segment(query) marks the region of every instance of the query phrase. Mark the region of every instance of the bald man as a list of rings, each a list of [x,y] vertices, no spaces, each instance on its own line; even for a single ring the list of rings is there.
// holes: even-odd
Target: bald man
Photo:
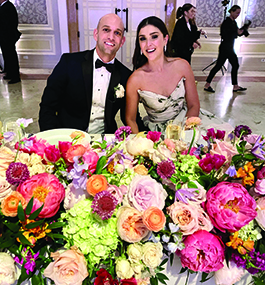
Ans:
[[[125,42],[124,31],[124,26],[120,17],[115,14],[107,14],[100,19],[93,35],[96,42],[96,46],[93,50],[89,50],[81,52],[63,54],[60,60],[47,80],[47,85],[44,91],[40,105],[39,120],[40,131],[58,128],[71,128],[78,129],[92,133],[114,133],[117,128],[117,124],[115,120],[116,113],[120,110],[121,118],[125,125],[125,93],[121,90],[126,87],[127,78],[131,75],[131,71],[115,58],[117,52]],[[121,85],[118,97],[116,93],[116,87]],[[143,126],[140,118],[138,114],[139,125]]]

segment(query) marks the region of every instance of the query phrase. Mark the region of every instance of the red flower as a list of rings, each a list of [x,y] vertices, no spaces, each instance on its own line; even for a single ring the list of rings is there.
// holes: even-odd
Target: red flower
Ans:
[[[44,150],[45,156],[48,161],[53,163],[57,162],[60,158],[60,153],[59,149],[56,148],[55,145],[51,145],[47,147]]]
[[[120,283],[122,285],[137,285],[137,282],[135,278],[133,277],[129,279],[122,279]]]
[[[119,283],[115,278],[114,281],[110,273],[104,269],[102,268],[96,273],[97,275],[96,279],[95,277],[94,285],[118,285]]]

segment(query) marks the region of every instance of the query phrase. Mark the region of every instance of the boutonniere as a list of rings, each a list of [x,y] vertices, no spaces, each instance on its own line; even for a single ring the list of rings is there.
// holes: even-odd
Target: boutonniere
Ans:
[[[124,88],[122,84],[121,86],[120,82],[115,88],[114,86],[115,96],[117,98],[123,98],[124,96],[125,89]]]

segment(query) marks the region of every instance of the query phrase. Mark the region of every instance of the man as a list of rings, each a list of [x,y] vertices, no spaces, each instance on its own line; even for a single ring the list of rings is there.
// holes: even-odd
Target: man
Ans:
[[[97,27],[94,31],[94,38],[96,41],[96,49],[69,54],[63,54],[59,62],[48,79],[40,105],[39,124],[41,131],[57,128],[71,128],[83,130],[89,133],[114,133],[117,128],[115,117],[118,111],[120,110],[122,121],[125,122],[125,97],[122,89],[126,87],[127,78],[131,75],[131,71],[115,58],[116,54],[119,49],[125,42],[124,31],[124,26],[120,17],[115,14],[107,14],[100,19]],[[118,91],[116,87],[122,85]],[[103,64],[108,64],[105,68]]]
[[[21,35],[17,28],[18,26],[18,15],[15,7],[10,1],[6,0],[0,0],[0,45],[2,52],[4,63],[4,73],[6,73],[3,79],[10,80],[8,84],[14,84],[20,82],[20,78],[18,56],[16,51],[16,47],[15,45]]]

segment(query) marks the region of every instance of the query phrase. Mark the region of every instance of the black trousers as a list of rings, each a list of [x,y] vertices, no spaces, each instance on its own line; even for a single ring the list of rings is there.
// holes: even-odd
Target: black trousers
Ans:
[[[2,42],[1,40],[0,45],[2,52],[4,63],[4,69],[6,73],[6,76],[12,79],[19,79],[20,77],[19,68],[19,64],[18,57],[15,44],[13,41],[9,42],[10,41],[6,41]]]
[[[216,64],[215,65],[211,70],[206,80],[207,83],[211,83],[212,80],[216,74],[221,68],[224,64],[226,60],[227,59],[228,59],[232,67],[231,74],[232,85],[237,85],[238,83],[237,79],[238,71],[239,67],[238,58],[235,52],[234,53],[233,45],[232,47],[228,47],[224,45],[223,46],[222,42],[219,48],[219,53]]]

